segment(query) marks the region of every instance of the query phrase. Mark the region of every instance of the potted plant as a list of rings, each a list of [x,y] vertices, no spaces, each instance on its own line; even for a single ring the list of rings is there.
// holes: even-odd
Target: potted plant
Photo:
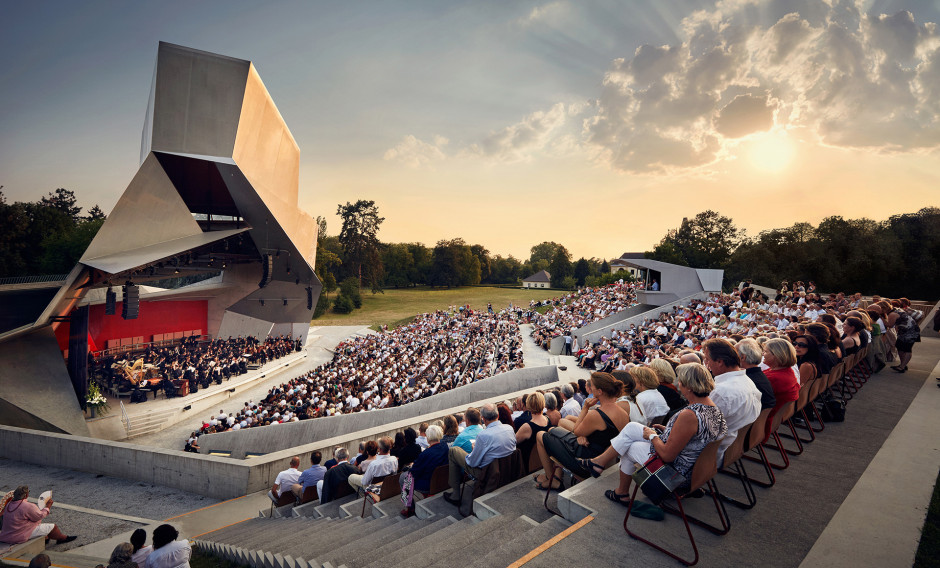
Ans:
[[[91,382],[89,386],[86,399],[86,406],[89,410],[91,418],[95,418],[97,413],[104,415],[109,411],[109,406],[106,398],[102,393],[98,383]]]

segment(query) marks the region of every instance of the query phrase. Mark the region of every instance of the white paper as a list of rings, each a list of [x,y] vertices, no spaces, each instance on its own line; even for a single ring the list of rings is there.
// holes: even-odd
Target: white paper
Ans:
[[[40,495],[38,499],[38,505],[40,509],[46,508],[48,501],[52,499],[52,490],[47,490]]]

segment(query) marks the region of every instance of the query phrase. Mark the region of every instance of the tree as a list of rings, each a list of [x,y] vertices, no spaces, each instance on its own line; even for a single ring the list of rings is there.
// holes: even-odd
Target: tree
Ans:
[[[106,215],[96,203],[88,212],[88,215],[84,219],[89,221],[106,220]]]
[[[563,248],[560,244],[553,242],[545,241],[531,248],[529,261],[534,267],[540,261],[545,261],[547,266],[553,259],[558,249]],[[534,271],[536,272],[545,268],[540,268]]]
[[[471,245],[470,248],[471,253],[478,259],[480,266],[480,281],[486,281],[490,278],[491,270],[489,252],[486,248],[481,245]]]
[[[711,210],[707,210],[700,213],[690,220],[684,218],[678,230],[668,232],[662,240],[647,257],[666,262],[700,268],[725,269],[730,261],[731,255],[743,239],[744,233],[734,225],[731,219]]]
[[[407,243],[407,246],[413,260],[413,264],[409,272],[409,279],[413,286],[429,283],[432,264],[432,251],[428,247],[421,243]]]
[[[609,264],[605,259],[601,264],[599,272],[602,274],[611,272],[611,268]]]
[[[574,290],[577,288],[577,284],[576,279],[572,276],[567,276],[562,281],[562,288],[568,290]]]
[[[77,199],[74,192],[63,188],[57,188],[54,192],[50,192],[47,197],[43,197],[40,202],[40,205],[54,209],[63,213],[74,222],[78,222],[81,209],[82,208],[76,205]]]
[[[460,237],[450,240],[439,240],[432,252],[432,261],[429,282],[432,286],[445,286],[449,288],[453,286],[472,285],[479,284],[481,271],[479,259],[473,253],[470,247]]]
[[[558,245],[555,251],[548,270],[551,276],[551,286],[557,288],[564,288],[564,278],[574,275],[574,269],[570,260],[571,255],[564,246]]]
[[[413,271],[414,263],[414,259],[407,244],[390,244],[383,247],[382,262],[385,269],[385,284],[398,288],[406,286],[411,283],[410,276]]]
[[[583,257],[576,262],[574,269],[574,277],[578,286],[583,286],[585,283],[585,278],[591,274],[590,263]]]
[[[354,276],[358,279],[360,289],[364,278],[370,284],[373,290],[379,289],[379,278],[382,272],[381,261],[379,251],[378,231],[381,224],[385,219],[379,216],[377,207],[373,200],[360,200],[356,202],[338,206],[337,213],[342,219],[342,228],[338,238],[345,251],[345,265],[348,276]]]

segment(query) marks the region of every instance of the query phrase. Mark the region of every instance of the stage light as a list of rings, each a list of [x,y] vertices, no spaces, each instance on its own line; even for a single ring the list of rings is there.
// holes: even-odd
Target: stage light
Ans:
[[[114,315],[116,312],[116,294],[109,285],[109,287],[106,292],[106,300],[105,315]]]
[[[122,318],[126,320],[131,319],[137,319],[139,312],[139,287],[129,281],[123,286],[122,309]]]

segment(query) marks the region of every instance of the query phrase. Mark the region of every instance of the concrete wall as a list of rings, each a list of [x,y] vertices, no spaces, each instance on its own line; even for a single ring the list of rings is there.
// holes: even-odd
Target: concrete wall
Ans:
[[[638,325],[646,318],[654,319],[664,312],[671,311],[673,307],[678,305],[687,306],[691,301],[708,298],[708,292],[700,292],[649,311],[626,318],[607,326],[593,331],[589,333],[584,334],[582,338],[593,342],[597,342],[605,335],[609,336],[614,329],[621,330],[627,329],[632,324]]]
[[[557,367],[552,366],[517,369],[399,407],[321,418],[232,432],[200,436],[200,446],[203,453],[215,450],[229,452],[233,458],[242,458],[248,453],[267,454],[296,447],[304,443],[318,442],[360,431],[369,431],[378,427],[384,432],[387,425],[404,421],[409,425],[427,420],[428,415],[437,418],[496,397],[504,398],[507,394],[536,388],[559,380]]]

